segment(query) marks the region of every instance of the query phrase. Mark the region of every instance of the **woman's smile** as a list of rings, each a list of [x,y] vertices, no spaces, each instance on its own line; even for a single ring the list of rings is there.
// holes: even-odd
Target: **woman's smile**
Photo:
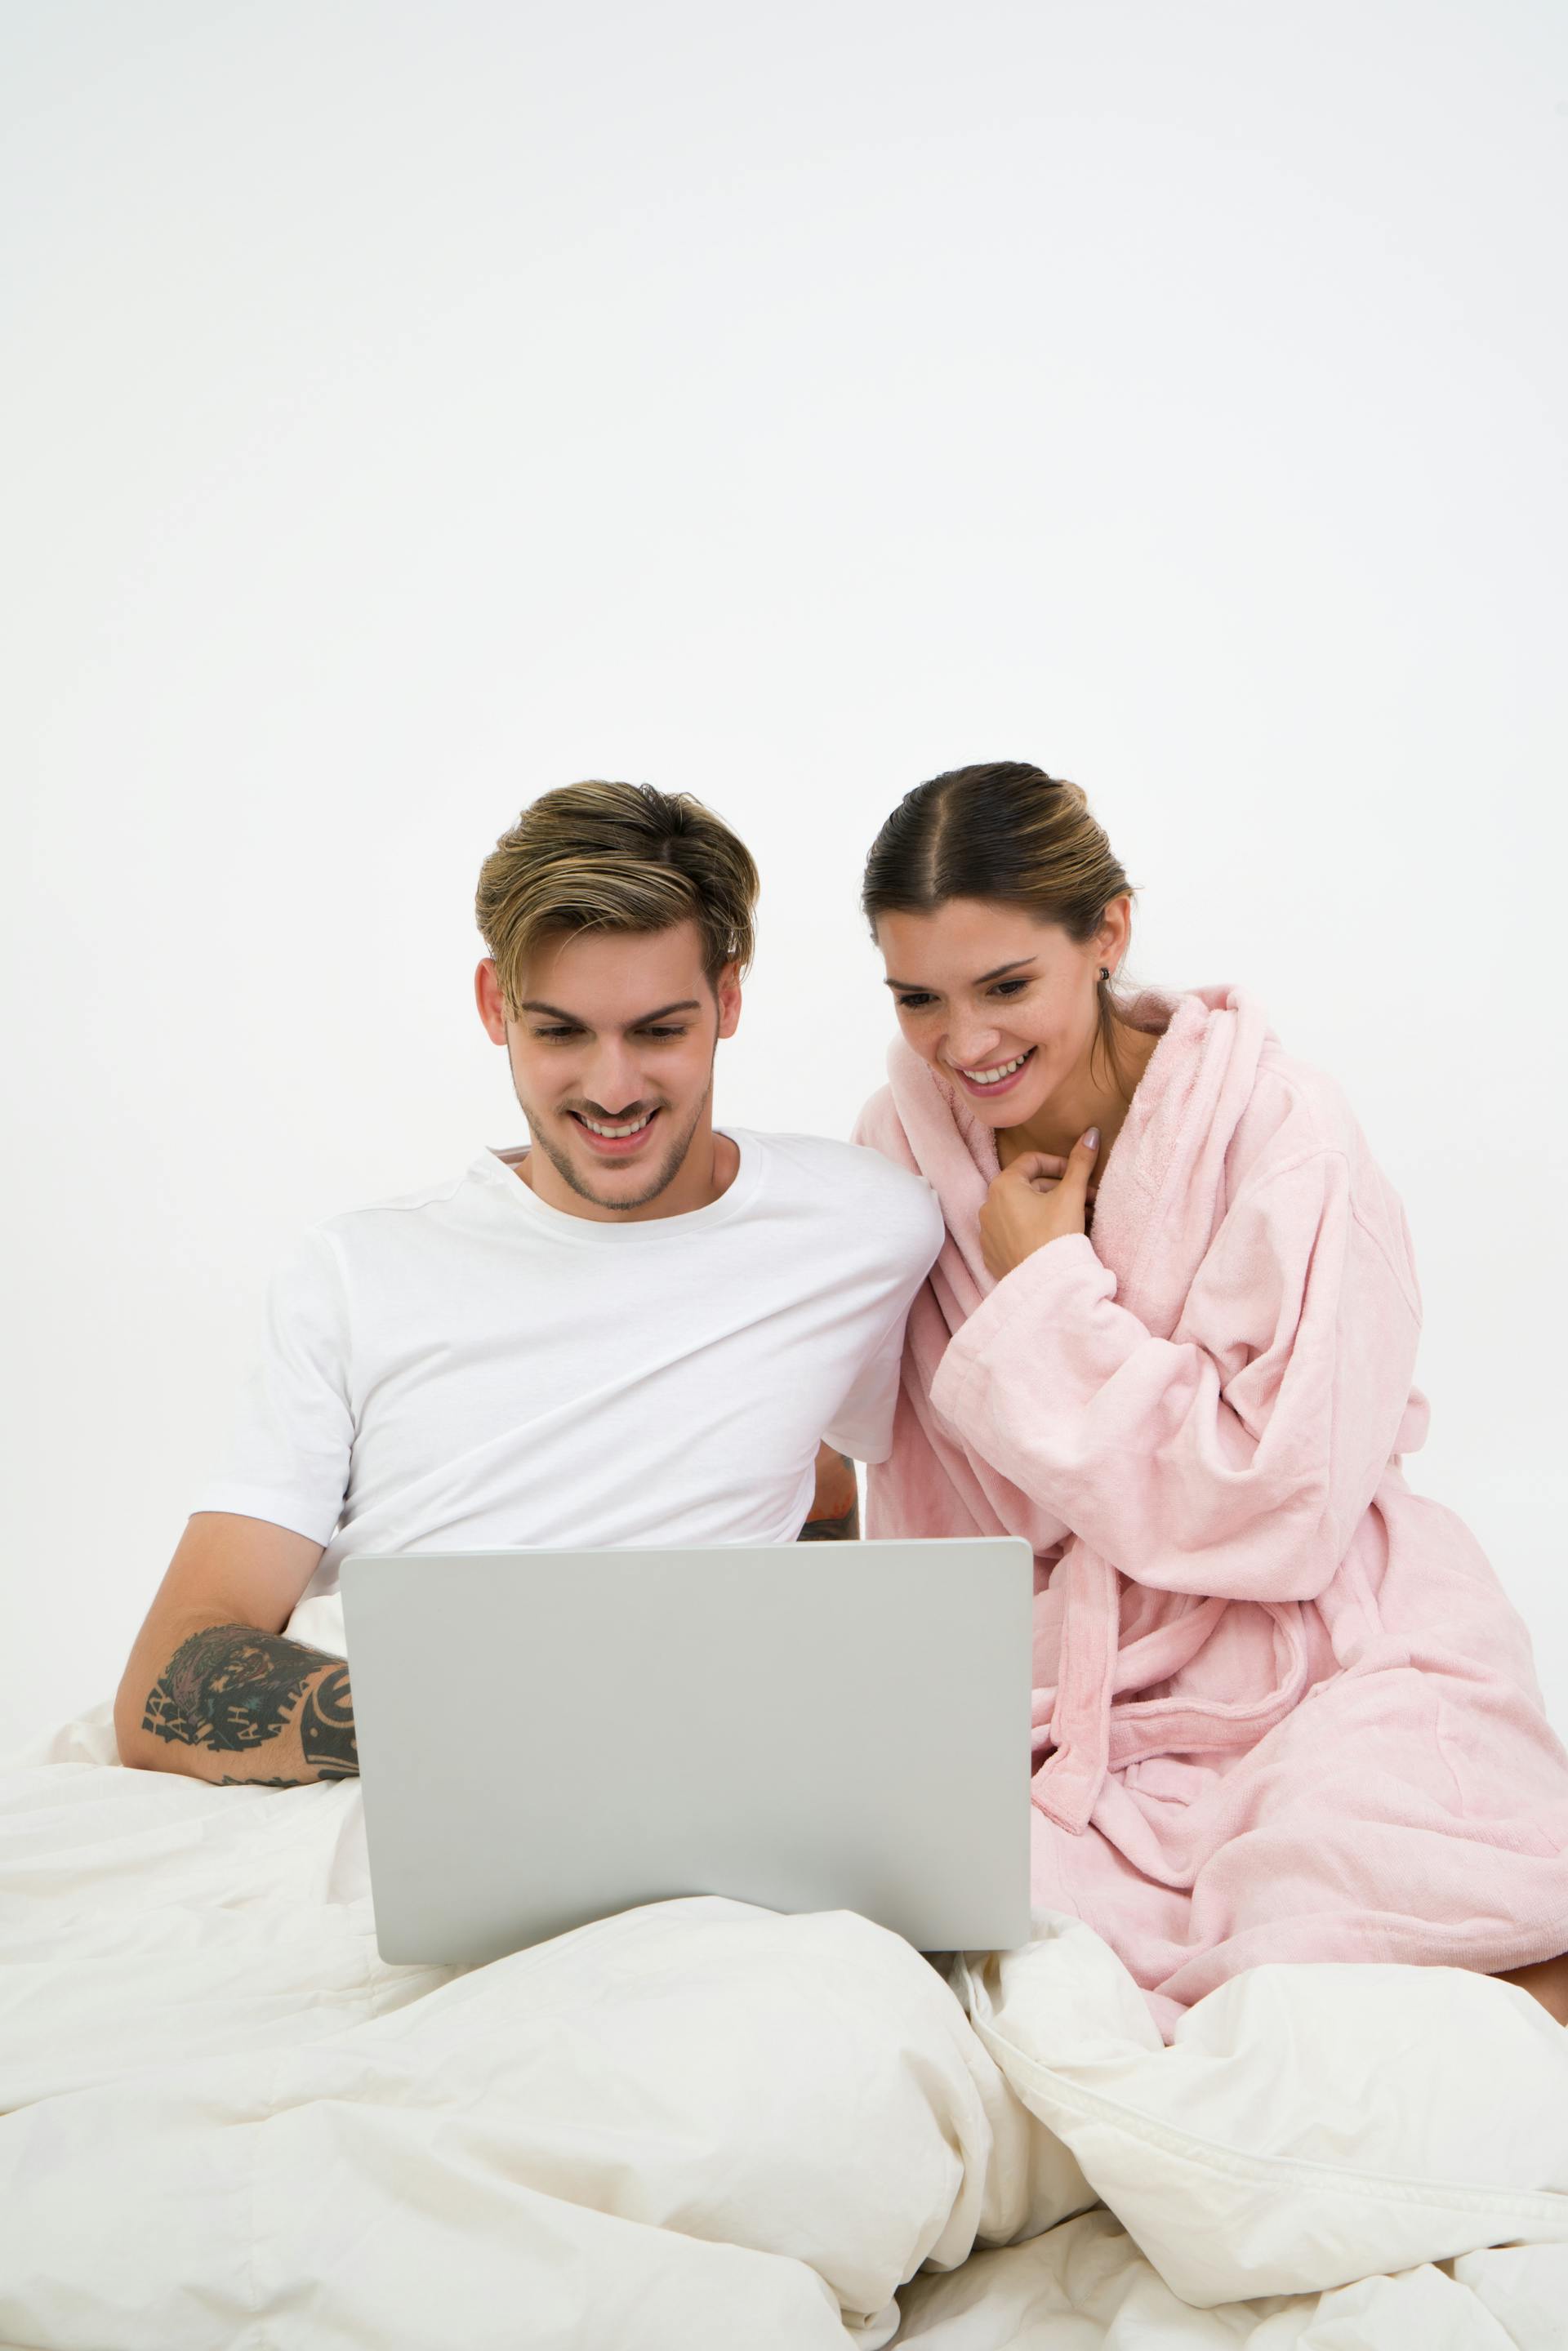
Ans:
[[[952,1064],[955,1073],[971,1092],[994,1097],[1010,1091],[1020,1080],[1038,1048],[1030,1046],[1021,1053],[1001,1061],[978,1069],[968,1068],[956,1063]]]

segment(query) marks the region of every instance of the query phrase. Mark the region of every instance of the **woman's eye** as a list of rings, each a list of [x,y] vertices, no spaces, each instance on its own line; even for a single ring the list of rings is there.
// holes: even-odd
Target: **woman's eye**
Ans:
[[[993,989],[993,993],[1007,995],[1015,993],[1027,987],[1029,983],[1022,979],[1009,979],[1000,983]]]
[[[899,997],[897,1000],[900,1008],[915,1010],[925,1008],[933,999],[929,993],[921,993]]]

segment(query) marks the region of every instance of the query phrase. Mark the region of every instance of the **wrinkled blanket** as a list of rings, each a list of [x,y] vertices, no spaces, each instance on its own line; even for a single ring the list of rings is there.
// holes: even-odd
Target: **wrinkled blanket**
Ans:
[[[931,2351],[996,2351],[1030,2345],[1282,2351],[1556,2351],[1568,2299],[1568,2035],[1517,1989],[1455,1970],[1365,1965],[1271,1965],[1239,1975],[1187,2011],[1167,2047],[1121,1961],[1082,1922],[1041,1913],[1028,1949],[936,1965],[852,1913],[788,1917],[707,1896],[644,1907],[472,1971],[384,1966],[375,1951],[357,1783],[231,1790],[117,1766],[106,1708],[0,1776],[0,2344],[13,2351],[779,2351],[917,2342]]]

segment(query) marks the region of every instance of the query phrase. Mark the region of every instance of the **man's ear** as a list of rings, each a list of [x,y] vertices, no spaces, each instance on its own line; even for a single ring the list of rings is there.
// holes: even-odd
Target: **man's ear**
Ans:
[[[714,978],[713,986],[718,1009],[717,1038],[724,1039],[732,1036],[737,1027],[741,1006],[741,989],[738,962],[732,961],[723,967]]]
[[[482,1022],[493,1042],[504,1046],[507,1040],[504,1003],[493,957],[481,959],[475,975],[476,999]]]

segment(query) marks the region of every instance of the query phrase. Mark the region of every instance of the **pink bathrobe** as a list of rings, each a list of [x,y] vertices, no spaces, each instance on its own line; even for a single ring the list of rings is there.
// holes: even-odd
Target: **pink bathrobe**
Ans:
[[[1181,2010],[1242,1969],[1273,1960],[1393,1960],[1500,1970],[1568,1949],[1568,1757],[1546,1722],[1526,1630],[1465,1525],[1406,1484],[1400,1459],[1423,1443],[1429,1412],[1413,1380],[1421,1309],[1406,1216],[1334,1082],[1284,1053],[1254,999],[1221,986],[1141,998],[1131,1017],[1160,1038],[1103,1170],[1091,1234],[1052,1240],[996,1283],[983,1266],[977,1216],[998,1166],[992,1132],[901,1039],[855,1135],[931,1181],[945,1208],[949,1237],[911,1312],[892,1458],[869,1472],[871,1535],[1022,1534],[1036,1551],[1033,1898],[1085,1918],[1133,1970],[1166,2036]]]

